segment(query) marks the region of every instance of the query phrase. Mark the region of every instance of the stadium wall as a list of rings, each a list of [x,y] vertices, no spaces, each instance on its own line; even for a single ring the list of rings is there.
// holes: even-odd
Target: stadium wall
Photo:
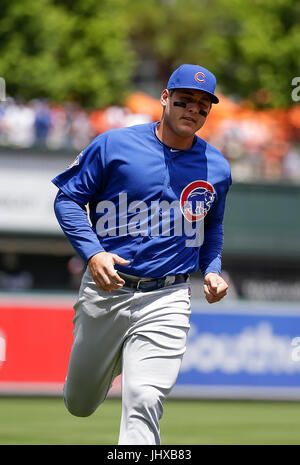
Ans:
[[[187,349],[176,385],[172,397],[194,398],[300,400],[300,305],[287,303],[273,304],[244,302],[232,303],[219,303],[213,307],[199,301],[194,301],[192,305],[191,326]],[[61,395],[72,342],[72,326],[74,295],[31,295],[26,294],[13,297],[2,295],[0,306],[0,395]],[[117,378],[110,393],[111,396],[120,395],[120,378]]]

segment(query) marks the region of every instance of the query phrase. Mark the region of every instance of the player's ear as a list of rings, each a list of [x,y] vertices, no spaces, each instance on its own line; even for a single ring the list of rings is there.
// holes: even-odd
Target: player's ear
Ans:
[[[160,98],[160,102],[164,109],[166,107],[168,98],[169,96],[169,91],[166,89],[164,89],[162,93]]]

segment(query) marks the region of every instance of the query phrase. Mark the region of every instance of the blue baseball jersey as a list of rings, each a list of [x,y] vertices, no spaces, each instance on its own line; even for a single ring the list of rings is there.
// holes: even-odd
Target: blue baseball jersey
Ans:
[[[90,224],[90,230],[77,239],[76,249],[86,261],[93,253],[89,248],[87,235],[92,233],[94,245],[96,236],[99,242],[99,250],[115,253],[131,262],[128,266],[115,265],[116,269],[136,276],[159,277],[174,274],[195,272],[199,269],[205,274],[210,271],[220,272],[223,237],[223,220],[226,196],[231,183],[230,167],[223,154],[196,135],[193,146],[188,150],[176,150],[162,143],[155,134],[156,123],[111,130],[96,137],[67,170],[55,177],[52,181],[67,197],[82,206],[88,205]],[[76,230],[76,215],[74,215],[74,230]]]

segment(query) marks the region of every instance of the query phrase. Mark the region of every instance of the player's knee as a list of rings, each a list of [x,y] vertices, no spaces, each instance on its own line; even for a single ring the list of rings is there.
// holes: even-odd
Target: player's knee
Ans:
[[[135,387],[131,392],[131,401],[136,410],[147,411],[149,412],[154,410],[158,412],[159,416],[162,414],[162,404],[160,392],[155,388],[151,386],[142,386],[139,388]]]
[[[67,409],[73,416],[82,417],[87,417],[91,415],[95,410],[95,408],[93,408],[89,405],[84,405],[81,400],[80,402],[79,402],[73,399],[68,398],[64,397],[64,402]]]

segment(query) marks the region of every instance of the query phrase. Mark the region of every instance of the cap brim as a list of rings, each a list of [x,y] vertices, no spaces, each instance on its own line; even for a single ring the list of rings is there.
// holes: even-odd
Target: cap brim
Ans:
[[[192,86],[187,87],[185,86],[172,86],[167,88],[168,90],[173,89],[189,89],[200,90],[206,93],[210,96],[212,103],[216,104],[219,103],[219,99],[216,95],[212,93],[207,91],[207,90],[199,88],[200,87]]]

